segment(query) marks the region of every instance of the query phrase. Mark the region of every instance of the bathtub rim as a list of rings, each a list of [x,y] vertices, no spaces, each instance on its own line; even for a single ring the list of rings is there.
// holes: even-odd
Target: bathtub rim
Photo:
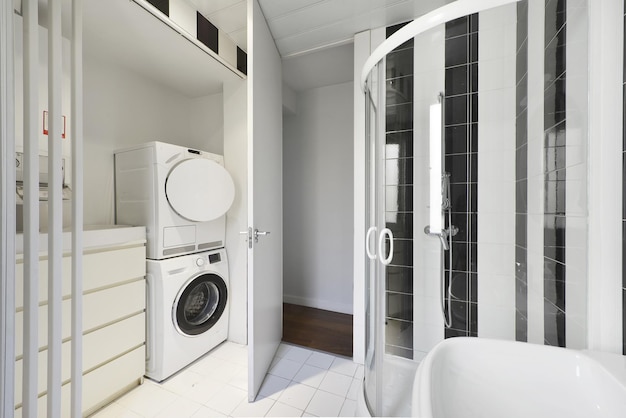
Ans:
[[[440,356],[442,351],[447,350],[454,346],[468,344],[474,346],[482,345],[497,346],[518,346],[527,345],[532,346],[532,350],[551,351],[566,351],[570,354],[581,357],[597,366],[609,375],[626,391],[626,356],[619,354],[585,349],[581,350],[514,341],[472,337],[457,337],[445,339],[432,348],[420,363],[417,369],[412,390],[412,416],[423,418],[433,418],[432,401],[433,391],[431,383],[431,377],[435,360]]]

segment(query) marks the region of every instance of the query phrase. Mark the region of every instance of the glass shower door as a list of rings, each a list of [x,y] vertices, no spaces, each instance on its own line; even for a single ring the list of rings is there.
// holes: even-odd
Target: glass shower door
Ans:
[[[381,275],[381,264],[378,260],[379,250],[379,233],[384,227],[381,217],[382,212],[380,208],[381,203],[380,189],[377,185],[377,180],[382,174],[384,160],[382,136],[379,131],[381,124],[380,118],[385,116],[379,113],[379,102],[383,84],[380,79],[379,63],[371,72],[366,85],[366,168],[365,172],[366,194],[366,212],[365,217],[367,230],[365,248],[367,254],[365,270],[366,274],[366,292],[365,311],[366,329],[365,338],[366,348],[364,389],[367,405],[372,415],[382,416],[382,384],[384,345],[383,328],[380,292],[381,280],[384,276],[384,271]]]

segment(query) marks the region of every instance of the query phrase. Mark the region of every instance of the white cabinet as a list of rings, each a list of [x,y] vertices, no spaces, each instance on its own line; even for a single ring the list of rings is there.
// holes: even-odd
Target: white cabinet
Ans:
[[[97,239],[103,230],[85,232],[85,242],[88,247],[84,249],[83,273],[83,413],[87,415],[113,400],[124,392],[141,383],[145,368],[145,227],[111,229],[108,233],[114,239]],[[62,369],[62,416],[69,416],[71,375],[70,371],[71,341],[71,261],[69,252],[65,252],[63,260]],[[47,258],[45,253],[41,253],[39,265],[39,347],[38,372],[39,416],[46,416],[47,335]],[[16,269],[16,368],[15,391],[16,418],[21,416],[22,389],[23,321],[23,269],[22,258],[19,254]]]

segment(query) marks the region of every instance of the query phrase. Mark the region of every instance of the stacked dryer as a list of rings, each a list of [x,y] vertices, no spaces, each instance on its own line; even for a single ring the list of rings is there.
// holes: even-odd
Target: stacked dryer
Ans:
[[[224,167],[223,156],[160,142],[152,142],[115,152],[116,224],[145,225],[147,233],[147,343],[146,376],[158,381],[166,379],[212,349],[227,338],[229,313],[228,292],[228,262],[225,248],[225,215],[234,200],[234,182]]]

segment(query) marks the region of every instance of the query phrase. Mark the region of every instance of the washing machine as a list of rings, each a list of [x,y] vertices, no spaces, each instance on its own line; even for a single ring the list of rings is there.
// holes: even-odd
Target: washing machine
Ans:
[[[120,150],[114,152],[115,174],[115,218],[117,224],[146,225],[147,241],[147,258],[156,260],[224,247],[225,235],[225,214],[232,204],[235,195],[234,182],[224,167],[223,156],[215,154],[161,142],[151,142]]]
[[[229,318],[228,263],[226,250],[219,250],[204,252],[161,260],[147,260],[147,311],[146,376],[160,382],[188,365],[227,339]]]

